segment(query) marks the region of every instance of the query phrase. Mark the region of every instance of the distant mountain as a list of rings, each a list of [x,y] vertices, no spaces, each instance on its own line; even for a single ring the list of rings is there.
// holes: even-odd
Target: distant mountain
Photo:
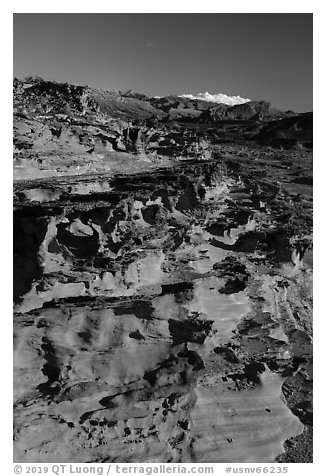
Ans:
[[[212,103],[224,104],[233,106],[233,105],[246,103],[251,101],[250,99],[246,99],[239,96],[229,96],[225,94],[221,93],[216,94],[212,94],[208,92],[203,93],[199,93],[195,95],[191,94],[183,94],[178,97],[204,101]]]
[[[150,98],[144,94],[129,90],[124,91],[116,90],[102,90],[86,86],[71,85],[67,83],[61,83],[50,81],[37,77],[29,77],[22,80],[15,78],[14,83],[14,107],[28,110],[29,114],[49,114],[88,115],[107,116],[125,121],[141,121],[152,118],[160,120],[164,119],[171,120],[183,120],[187,119],[194,120],[200,117],[201,113],[215,105],[205,100],[200,100],[180,97],[176,95],[171,95],[159,98],[158,97]]]
[[[214,105],[214,103],[210,103],[206,101],[202,100],[194,99],[172,95],[162,97],[156,97],[149,99],[152,106],[156,108],[161,110],[166,113],[169,119],[183,119],[187,118],[192,119],[199,118],[204,110],[205,111]]]
[[[286,117],[293,114],[291,111],[283,112],[273,107],[269,102],[263,101],[252,101],[232,106],[227,106],[221,103],[210,108],[202,114],[200,118],[201,122],[214,122],[224,120],[268,120],[276,118]]]
[[[251,138],[263,144],[278,146],[284,145],[290,147],[299,144],[299,143],[307,147],[312,147],[313,137],[313,112],[308,112],[284,118],[267,123],[262,126],[258,134],[257,134]]]
[[[235,96],[228,96],[221,94],[200,93],[196,95],[185,94],[180,96],[170,95],[163,97],[152,97],[130,90],[102,90],[87,86],[74,85],[45,80],[38,77],[30,77],[23,79],[14,79],[14,112],[19,124],[19,130],[23,130],[21,121],[35,120],[48,125],[51,134],[57,134],[64,122],[66,127],[96,124],[110,127],[106,132],[112,134],[102,140],[114,141],[121,130],[125,129],[130,121],[135,125],[144,123],[148,126],[170,122],[174,124],[181,123],[197,124],[204,128],[210,127],[220,140],[253,140],[261,143],[290,146],[297,143],[312,144],[312,114],[296,114],[290,111],[282,111],[275,108],[267,101],[252,101]],[[27,141],[17,133],[17,148],[21,147]],[[238,101],[233,106],[227,102]],[[86,147],[91,148],[85,138]],[[82,130],[77,133],[82,137]],[[114,142],[113,147],[119,147]]]

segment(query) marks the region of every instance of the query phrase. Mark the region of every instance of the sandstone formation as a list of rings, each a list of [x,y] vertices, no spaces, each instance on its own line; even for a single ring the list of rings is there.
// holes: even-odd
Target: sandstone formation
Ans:
[[[202,462],[310,462],[312,457],[312,201],[311,151],[305,147],[287,150],[217,139],[218,124],[203,128],[198,124],[149,119],[140,123],[130,119],[125,105],[120,118],[108,113],[118,108],[117,93],[108,107],[106,97],[67,85],[60,89],[59,101],[50,101],[52,86],[34,78],[28,83],[16,83],[16,102],[26,108],[15,115],[16,179],[14,185],[14,461],[19,462]],[[147,99],[127,91],[120,101],[131,108]],[[45,99],[33,107],[32,97]],[[164,108],[168,101],[155,102]]]

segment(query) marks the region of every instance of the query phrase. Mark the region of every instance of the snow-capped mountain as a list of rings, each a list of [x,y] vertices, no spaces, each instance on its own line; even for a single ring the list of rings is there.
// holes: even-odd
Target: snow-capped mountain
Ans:
[[[195,95],[191,94],[183,94],[178,97],[201,100],[209,102],[226,104],[231,106],[239,104],[243,104],[251,101],[251,99],[246,99],[239,96],[229,96],[225,94],[221,93],[216,94],[212,94],[208,92],[204,92],[206,93],[199,93]]]

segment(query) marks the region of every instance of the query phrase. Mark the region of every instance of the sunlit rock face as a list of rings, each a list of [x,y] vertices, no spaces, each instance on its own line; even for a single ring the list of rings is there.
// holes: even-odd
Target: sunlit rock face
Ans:
[[[282,378],[269,370],[265,370],[254,389],[246,389],[236,393],[227,382],[219,382],[211,385],[197,386],[195,390],[197,399],[193,412],[193,422],[197,437],[194,443],[193,450],[197,461],[208,461],[223,463],[231,461],[237,463],[258,462],[256,463],[274,462],[277,455],[282,452],[282,441],[302,432],[304,426],[291,412],[286,405],[281,393]]]
[[[283,451],[285,441],[300,434],[310,425],[311,409],[307,403],[311,390],[311,269],[307,264],[307,251],[301,249],[299,231],[277,224],[280,202],[279,191],[265,183],[256,188],[248,175],[241,176],[217,162],[183,164],[173,169],[113,178],[99,183],[97,176],[42,184],[22,183],[15,186],[14,245],[14,397],[14,460],[21,462],[274,462]]]

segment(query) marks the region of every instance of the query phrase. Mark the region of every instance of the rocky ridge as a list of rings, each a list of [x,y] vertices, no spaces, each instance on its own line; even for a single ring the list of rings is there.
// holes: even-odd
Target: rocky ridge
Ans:
[[[159,165],[165,165],[171,156],[184,158],[202,155],[208,159],[218,144],[248,144],[253,147],[270,146],[280,148],[312,148],[312,113],[300,114],[278,111],[265,101],[254,101],[232,106],[176,96],[153,98],[130,91],[109,91],[48,81],[33,77],[22,80],[14,79],[14,178],[23,178],[49,176],[52,169],[61,174],[86,173],[90,171],[107,172],[122,168],[130,159],[129,153],[138,154],[142,160]]]

